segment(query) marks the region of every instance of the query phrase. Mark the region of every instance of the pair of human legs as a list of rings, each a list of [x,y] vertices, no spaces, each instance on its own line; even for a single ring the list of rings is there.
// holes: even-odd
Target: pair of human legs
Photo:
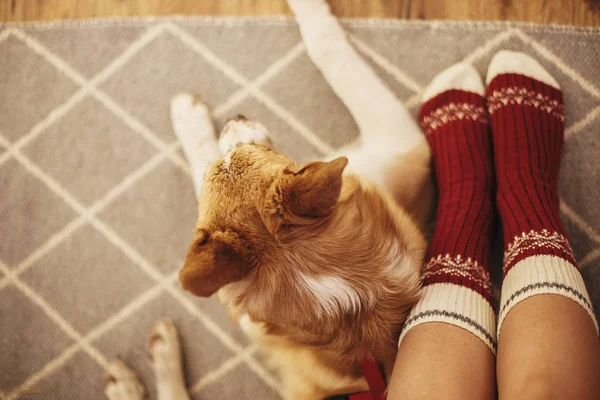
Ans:
[[[407,320],[399,345],[399,352],[389,387],[389,399],[491,399],[498,394],[501,399],[532,399],[543,398],[594,399],[600,392],[600,344],[597,325],[588,295],[560,221],[557,183],[564,136],[564,110],[559,84],[537,61],[522,53],[500,52],[490,62],[486,89],[474,68],[465,64],[458,64],[439,74],[425,91],[419,119],[431,147],[436,178],[440,192],[436,226],[425,268],[423,296]],[[497,324],[492,302],[488,257],[496,206],[503,226],[505,246],[503,284]]]

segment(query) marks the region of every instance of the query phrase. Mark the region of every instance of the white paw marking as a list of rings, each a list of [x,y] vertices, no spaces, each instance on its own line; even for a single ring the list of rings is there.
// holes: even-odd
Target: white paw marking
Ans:
[[[171,106],[172,116],[181,117],[187,118],[190,114],[198,116],[202,116],[211,115],[206,105],[200,102],[197,97],[189,93],[180,93],[172,98],[171,102]]]
[[[171,103],[171,118],[175,133],[182,142],[188,137],[195,137],[209,134],[214,138],[214,128],[211,115],[209,109],[194,96],[188,93],[181,93],[172,98]]]
[[[176,328],[170,320],[163,319],[156,322],[150,332],[149,343],[149,350],[151,355],[154,368],[158,398],[166,400],[188,400],[189,398],[185,384],[182,365],[181,348]]]
[[[141,400],[144,396],[144,388],[134,372],[121,361],[117,360],[112,362],[108,367],[105,388],[105,395],[111,400]]]
[[[181,363],[181,351],[180,344],[176,328],[169,319],[162,319],[155,323],[150,332],[148,347],[156,373],[177,374],[181,374],[182,370]]]
[[[237,117],[227,122],[221,133],[219,140],[219,148],[222,154],[226,154],[233,150],[241,143],[255,143],[270,146],[271,144],[266,127],[257,121],[251,121],[241,117]]]

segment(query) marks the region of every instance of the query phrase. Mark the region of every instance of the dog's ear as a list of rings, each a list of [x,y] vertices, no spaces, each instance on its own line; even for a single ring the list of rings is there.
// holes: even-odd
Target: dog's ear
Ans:
[[[179,273],[179,277],[182,288],[198,296],[207,297],[211,295],[226,284],[242,279],[251,268],[251,264],[246,256],[248,249],[238,235],[231,231],[215,232],[210,235],[205,230],[199,230],[195,239],[188,250],[184,266]]]
[[[277,237],[298,226],[306,226],[327,217],[332,211],[340,195],[342,184],[342,174],[348,162],[347,158],[341,157],[329,162],[314,162],[307,164],[298,170],[286,170],[274,182],[265,197],[265,202],[262,212],[263,219],[268,230]]]

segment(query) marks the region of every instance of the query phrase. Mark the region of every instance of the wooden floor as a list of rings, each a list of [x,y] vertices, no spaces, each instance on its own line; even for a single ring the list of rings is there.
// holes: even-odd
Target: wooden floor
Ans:
[[[364,17],[418,19],[493,20],[506,20],[566,24],[585,26],[600,26],[600,0],[329,0],[335,14],[341,17]],[[25,21],[103,17],[111,16],[186,15],[258,15],[291,14],[285,0],[0,0],[0,21]]]

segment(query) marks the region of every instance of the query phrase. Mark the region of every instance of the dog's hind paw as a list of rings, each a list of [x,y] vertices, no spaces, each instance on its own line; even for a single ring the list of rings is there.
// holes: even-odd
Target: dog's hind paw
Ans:
[[[181,347],[176,328],[169,319],[161,319],[155,323],[150,332],[149,343],[148,345],[155,373],[157,387],[159,392],[170,393],[171,398],[181,400],[188,400],[189,398],[186,389],[182,366]]]
[[[107,369],[106,376],[105,393],[109,400],[141,400],[144,396],[144,388],[135,373],[121,361],[117,360],[110,363]]]
[[[181,348],[176,328],[170,320],[165,318],[157,321],[154,325],[150,332],[148,347],[156,373],[169,375],[174,374],[181,374],[182,363],[181,358]]]

